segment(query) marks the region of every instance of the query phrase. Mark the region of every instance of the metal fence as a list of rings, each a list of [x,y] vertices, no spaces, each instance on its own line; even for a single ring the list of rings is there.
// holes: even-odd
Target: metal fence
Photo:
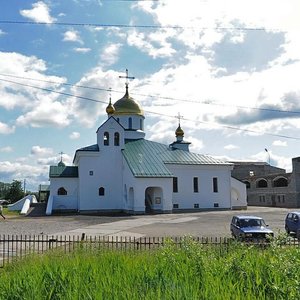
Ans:
[[[228,251],[230,245],[237,242],[231,238],[221,237],[144,237],[140,238],[116,236],[104,236],[88,237],[83,234],[80,236],[59,236],[37,235],[22,235],[18,236],[14,235],[6,235],[0,236],[0,267],[2,268],[7,264],[18,259],[34,254],[39,254],[56,249],[65,253],[71,252],[79,248],[86,250],[103,249],[134,250],[138,251],[153,250],[158,248],[167,244],[171,244],[179,248],[186,244],[187,239],[192,240],[197,243],[210,249],[210,247],[218,248],[222,252]],[[281,242],[282,245],[293,246],[298,246],[300,245],[297,239],[289,238]],[[251,243],[264,248],[270,243],[260,242],[258,243]]]

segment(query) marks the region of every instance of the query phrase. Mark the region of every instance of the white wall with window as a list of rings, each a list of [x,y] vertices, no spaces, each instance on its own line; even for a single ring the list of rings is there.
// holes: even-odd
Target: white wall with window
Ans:
[[[173,193],[173,204],[177,204],[178,209],[211,208],[217,207],[222,208],[231,208],[231,188],[230,175],[232,167],[231,165],[192,165],[168,164],[167,166],[177,179],[177,185],[178,191]],[[213,178],[217,178],[217,192],[214,192]],[[195,180],[198,184],[198,192],[195,192]],[[217,202],[218,206],[215,206]]]

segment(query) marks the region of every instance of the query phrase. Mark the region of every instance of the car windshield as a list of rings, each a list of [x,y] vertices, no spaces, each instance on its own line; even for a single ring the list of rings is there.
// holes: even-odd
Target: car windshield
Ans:
[[[265,224],[263,220],[261,219],[241,219],[240,222],[240,226],[243,227],[252,227],[261,226],[265,226]]]

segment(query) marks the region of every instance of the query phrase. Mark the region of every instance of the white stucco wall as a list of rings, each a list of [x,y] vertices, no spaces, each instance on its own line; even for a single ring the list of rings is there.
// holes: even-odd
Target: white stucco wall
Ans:
[[[178,192],[173,194],[173,204],[178,204],[180,209],[194,209],[194,204],[199,204],[199,209],[204,208],[214,208],[214,204],[218,204],[218,208],[231,208],[231,184],[230,180],[231,176],[231,166],[213,165],[174,165],[168,164],[167,166],[174,175],[174,176],[178,178]],[[213,178],[216,177],[218,181],[218,192],[213,192]],[[198,192],[194,192],[193,183],[193,178],[198,177]]]
[[[77,210],[78,208],[78,178],[50,178],[50,194],[53,198],[52,209],[54,210],[58,209]],[[67,195],[59,195],[57,194],[58,190],[61,186],[62,187],[67,191]]]
[[[232,209],[243,209],[247,208],[247,197],[246,184],[232,177],[231,178],[231,203]]]

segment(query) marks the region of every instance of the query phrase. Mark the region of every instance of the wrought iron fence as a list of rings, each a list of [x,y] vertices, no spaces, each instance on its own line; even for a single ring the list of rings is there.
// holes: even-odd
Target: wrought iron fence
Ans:
[[[118,236],[96,236],[94,237],[83,234],[80,236],[59,236],[37,235],[22,235],[18,236],[14,235],[6,235],[0,236],[0,267],[4,267],[6,264],[18,259],[23,258],[32,254],[37,254],[46,252],[54,249],[58,249],[64,253],[72,252],[76,249],[80,248],[88,250],[91,249],[105,249],[132,250],[143,251],[156,249],[167,244],[171,244],[177,247],[182,247],[186,242],[187,238],[192,240],[208,249],[211,247],[217,248],[222,252],[226,252],[235,241],[231,238],[223,237],[146,237],[139,238]],[[297,239],[289,238],[278,243],[278,245],[296,246],[300,245]],[[260,242],[258,243],[250,243],[265,248],[269,243]]]

